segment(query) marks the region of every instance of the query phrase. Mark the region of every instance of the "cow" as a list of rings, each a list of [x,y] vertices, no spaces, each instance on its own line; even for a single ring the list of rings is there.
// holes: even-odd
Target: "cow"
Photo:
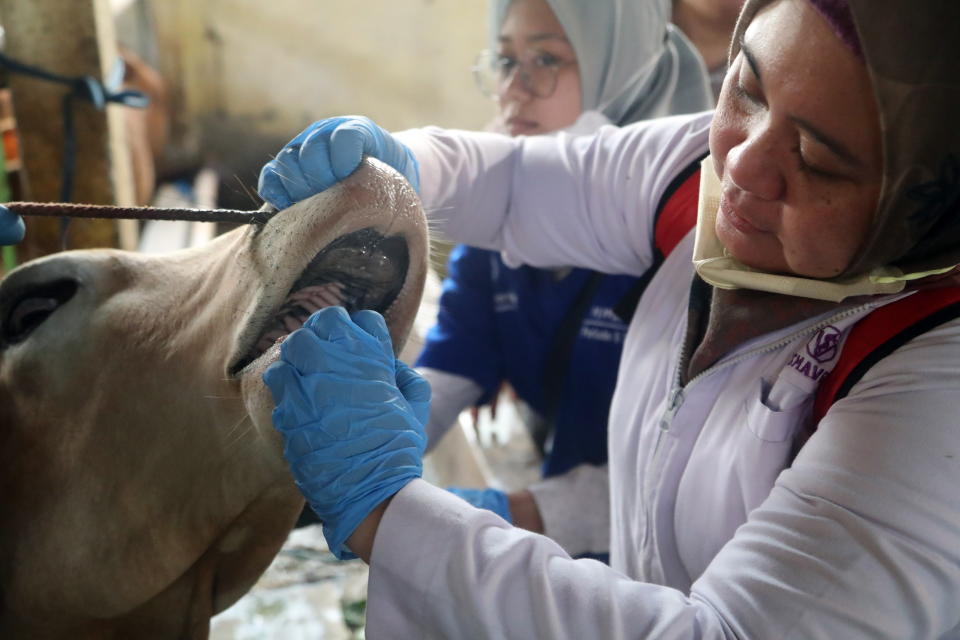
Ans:
[[[382,163],[367,159],[349,179],[258,224],[237,228],[200,247],[157,256],[106,249],[64,252],[29,262],[5,276],[0,289],[0,637],[41,639],[206,638],[211,617],[243,596],[277,553],[303,507],[271,423],[272,399],[260,376],[277,355],[280,341],[316,309],[334,304],[383,312],[399,353],[419,304],[428,260],[426,223],[416,193],[400,175]]]

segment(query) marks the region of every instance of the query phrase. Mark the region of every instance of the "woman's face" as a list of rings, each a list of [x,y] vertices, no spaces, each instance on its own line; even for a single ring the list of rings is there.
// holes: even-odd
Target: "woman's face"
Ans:
[[[742,263],[764,271],[827,278],[840,274],[851,262],[867,233],[880,192],[882,163],[879,117],[866,67],[834,34],[808,0],[778,0],[755,17],[743,37],[743,47],[727,73],[710,133],[710,149],[723,188],[715,233],[730,254]]]
[[[574,123],[582,111],[580,78],[576,55],[561,26],[546,0],[514,0],[510,5],[500,31],[498,52],[504,71],[508,73],[498,92],[499,114],[509,135],[532,135],[546,133],[566,127]],[[555,88],[547,95],[538,95],[537,86],[551,86],[550,78],[553,74],[556,78]]]

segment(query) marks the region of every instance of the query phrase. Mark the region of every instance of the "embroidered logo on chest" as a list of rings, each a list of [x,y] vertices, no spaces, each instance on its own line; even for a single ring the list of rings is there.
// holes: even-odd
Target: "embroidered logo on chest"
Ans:
[[[803,351],[795,352],[788,363],[788,366],[807,378],[815,382],[822,380],[832,369],[832,365],[838,354],[843,333],[835,327],[828,325],[818,331],[808,343]]]
[[[834,359],[836,357],[840,341],[841,333],[837,328],[828,325],[818,331],[814,338],[808,343],[806,349],[807,353],[819,363],[824,363]]]

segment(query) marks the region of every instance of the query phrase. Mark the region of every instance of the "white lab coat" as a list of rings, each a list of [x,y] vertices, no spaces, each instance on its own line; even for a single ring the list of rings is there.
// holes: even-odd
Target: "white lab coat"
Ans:
[[[814,318],[748,341],[680,389],[676,383],[691,271],[692,234],[672,252],[645,293],[628,332],[610,418],[611,568],[590,560],[570,560],[554,541],[519,530],[420,480],[396,494],[381,523],[371,560],[367,628],[369,638],[695,638],[868,640],[960,637],[960,322],[950,322],[921,335],[878,363],[834,406],[788,469],[793,434],[806,422],[817,379],[836,362],[825,336],[839,339],[870,307]],[[505,258],[544,267],[571,264],[610,272],[640,275],[651,261],[652,214],[659,197],[677,172],[705,152],[709,113],[604,129],[597,138],[515,139],[430,130],[402,134],[421,162],[424,202],[455,241],[505,249]]]

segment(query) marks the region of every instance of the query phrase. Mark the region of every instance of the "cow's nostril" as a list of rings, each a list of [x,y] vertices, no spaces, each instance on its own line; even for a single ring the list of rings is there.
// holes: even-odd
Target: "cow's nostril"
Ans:
[[[37,328],[41,325],[61,306],[74,296],[79,286],[75,280],[63,279],[34,285],[14,293],[3,305],[2,317],[3,321],[0,336],[3,345],[15,344],[24,340]]]

